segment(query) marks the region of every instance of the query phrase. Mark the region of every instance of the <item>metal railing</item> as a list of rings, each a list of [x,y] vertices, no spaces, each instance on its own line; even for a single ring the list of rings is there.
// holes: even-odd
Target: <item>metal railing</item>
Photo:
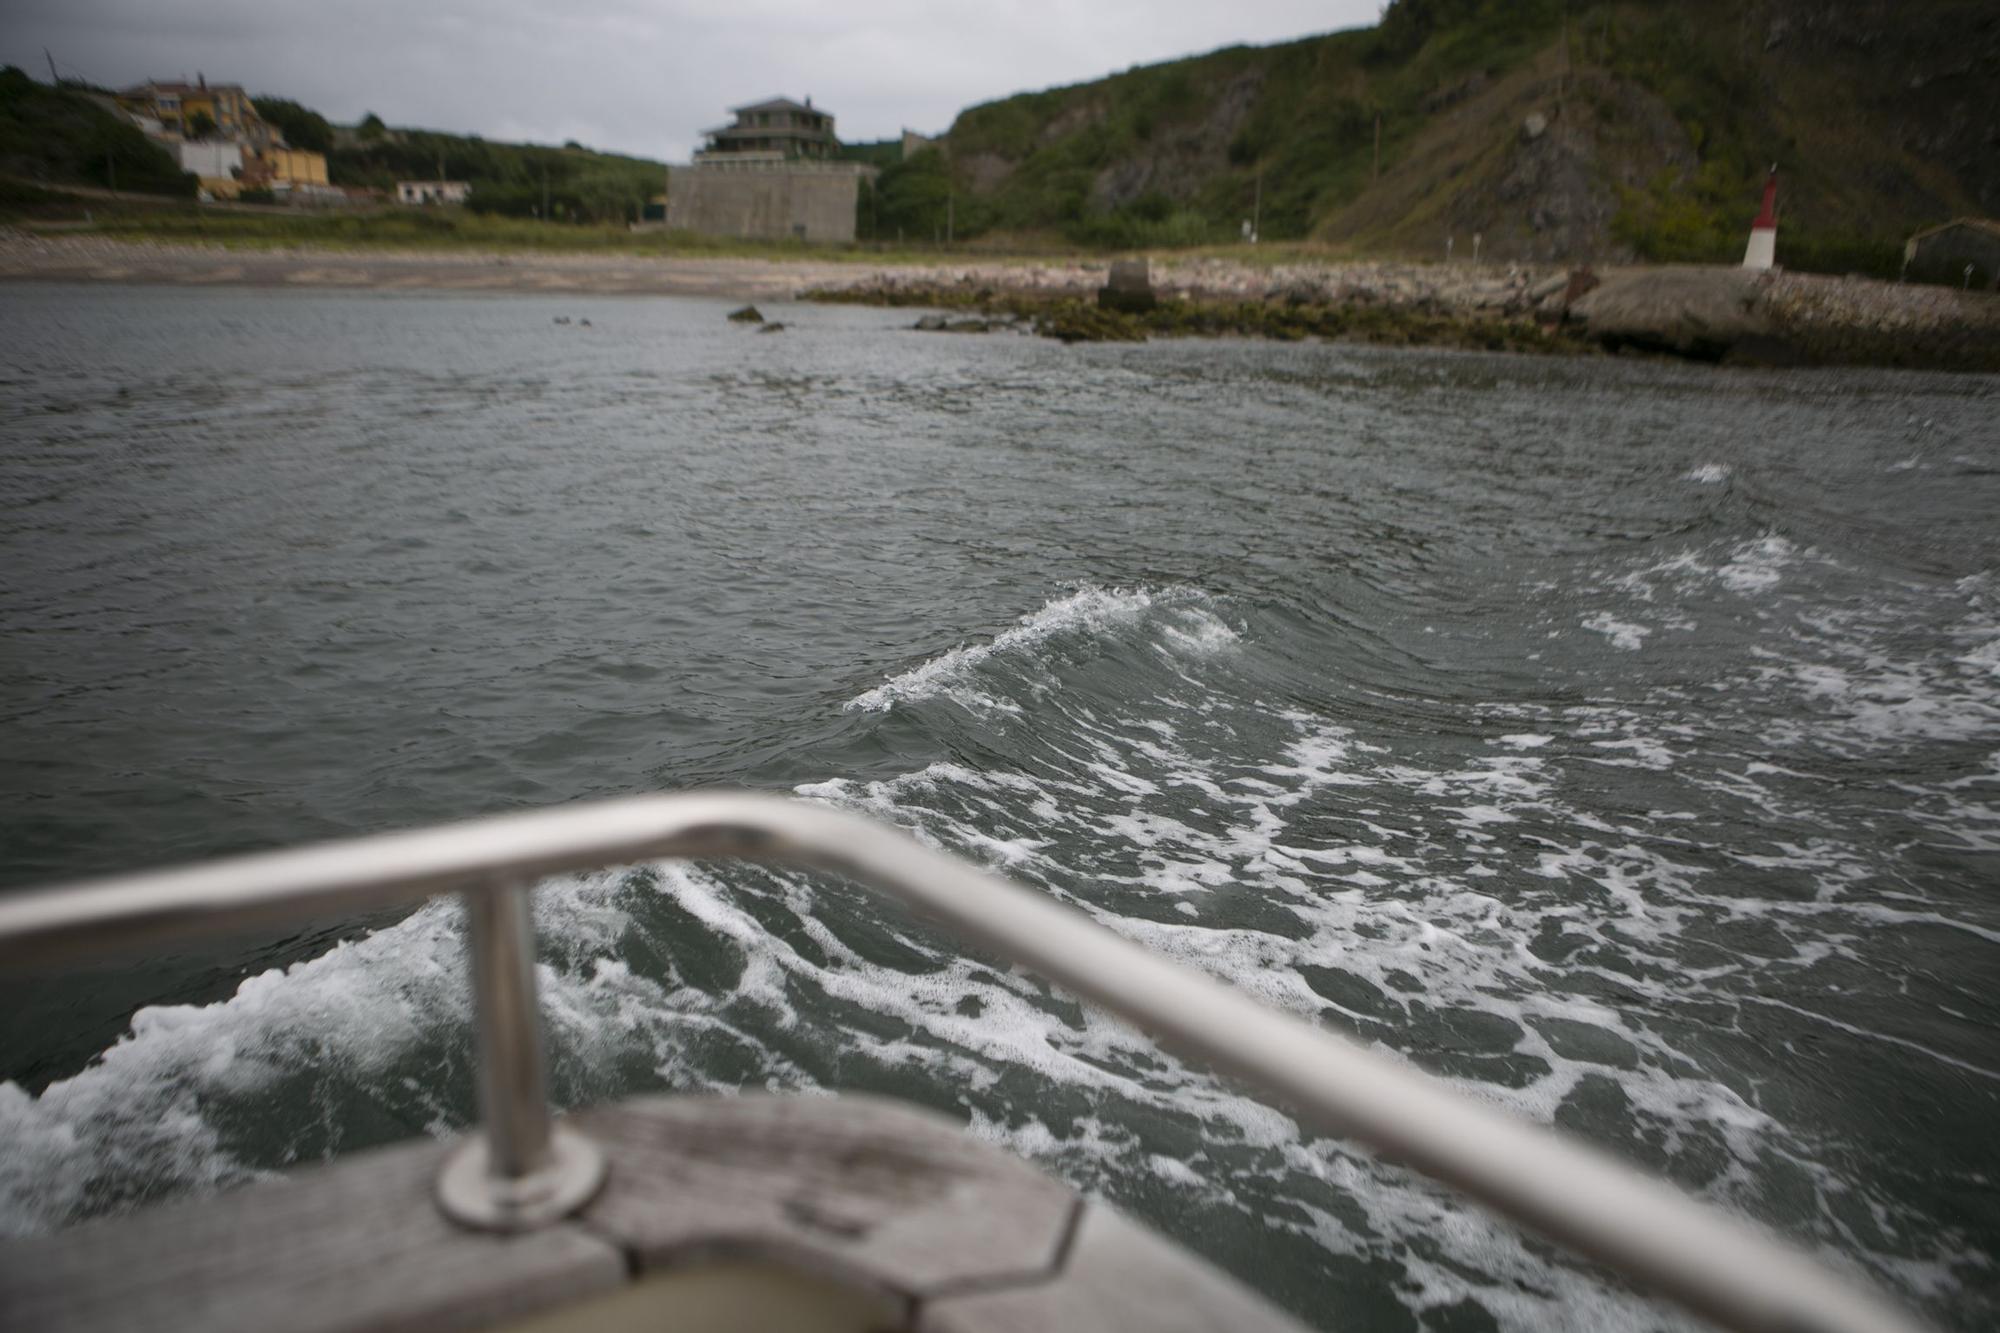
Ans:
[[[1254,1085],[1311,1127],[1357,1139],[1726,1326],[1750,1333],[1912,1333],[1922,1327],[1867,1288],[1835,1275],[1790,1246],[1583,1145],[1457,1094],[1432,1077],[1254,1001],[1223,983],[1161,958],[1046,897],[854,814],[768,795],[724,793],[651,796],[584,804],[0,896],[0,969],[42,969],[163,942],[400,904],[447,891],[464,895],[477,1022],[483,1127],[449,1158],[437,1188],[441,1207],[465,1225],[511,1231],[549,1223],[585,1205],[605,1178],[603,1157],[589,1142],[554,1125],[546,1102],[528,892],[544,876],[666,858],[738,859],[829,870],[881,891],[952,927],[967,940],[1031,968],[1155,1035],[1163,1044]]]

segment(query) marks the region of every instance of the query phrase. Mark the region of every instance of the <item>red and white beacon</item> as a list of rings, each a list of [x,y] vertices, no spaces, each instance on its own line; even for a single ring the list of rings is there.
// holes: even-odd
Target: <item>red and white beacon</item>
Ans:
[[[1777,169],[1774,163],[1765,183],[1761,210],[1753,222],[1743,262],[1745,269],[1766,270],[1773,268],[1775,258]]]

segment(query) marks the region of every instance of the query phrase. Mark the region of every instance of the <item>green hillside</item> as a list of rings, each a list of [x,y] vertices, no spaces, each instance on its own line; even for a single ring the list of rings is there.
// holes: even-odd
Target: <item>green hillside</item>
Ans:
[[[192,197],[198,185],[194,177],[182,172],[174,158],[110,108],[109,97],[66,84],[58,88],[37,82],[17,67],[0,68],[0,174],[22,180],[55,185],[77,185]]]
[[[539,217],[545,204],[552,220],[597,223],[636,221],[645,202],[665,190],[664,163],[592,150],[573,143],[558,147],[491,142],[478,137],[420,130],[388,128],[371,115],[353,130],[334,128],[328,155],[329,178],[336,184],[391,190],[397,180],[442,178],[467,181],[473,186],[468,206],[476,211],[515,217]]]
[[[958,117],[943,148],[885,171],[874,198],[876,234],[929,237],[950,207],[959,237],[989,232],[1057,232],[1075,242],[1137,246],[1228,241],[1253,214],[1265,239],[1329,241],[1373,253],[1442,254],[1448,236],[1464,256],[1477,232],[1489,258],[1719,260],[1738,257],[1766,168],[1782,169],[1781,258],[1796,267],[1893,269],[1908,231],[1960,214],[2000,212],[2000,8],[1984,0],[1763,1],[1393,0],[1380,25],[1263,48],[1238,47],[970,108]]]

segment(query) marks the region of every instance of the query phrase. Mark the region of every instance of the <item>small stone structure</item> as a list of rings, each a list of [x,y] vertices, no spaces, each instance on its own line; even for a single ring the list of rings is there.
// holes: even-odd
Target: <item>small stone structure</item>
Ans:
[[[1914,281],[2000,291],[2000,220],[1963,218],[1916,233],[1905,245],[1904,275]],[[1966,270],[1969,265],[1973,270],[1968,279]]]
[[[1143,314],[1157,307],[1157,298],[1150,281],[1148,260],[1142,259],[1113,261],[1106,284],[1098,292],[1099,308],[1130,314]]]

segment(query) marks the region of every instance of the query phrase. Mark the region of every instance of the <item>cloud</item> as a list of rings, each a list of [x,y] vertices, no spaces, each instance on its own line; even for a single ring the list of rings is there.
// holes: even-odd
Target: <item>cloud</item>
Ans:
[[[649,157],[683,159],[730,106],[774,94],[809,96],[838,116],[838,131],[849,140],[890,137],[904,128],[941,131],[963,107],[1021,91],[1086,80],[1128,67],[1238,43],[1262,43],[1374,22],[1381,0],[1248,0],[1229,6],[1125,0],[1033,0],[1007,5],[878,0],[813,5],[793,0],[576,0],[568,5],[532,0],[177,0],[10,0],[0,59],[45,75],[45,46],[66,75],[112,86],[205,73],[210,79],[292,97],[342,122],[372,110],[393,124],[554,143],[567,139]]]

